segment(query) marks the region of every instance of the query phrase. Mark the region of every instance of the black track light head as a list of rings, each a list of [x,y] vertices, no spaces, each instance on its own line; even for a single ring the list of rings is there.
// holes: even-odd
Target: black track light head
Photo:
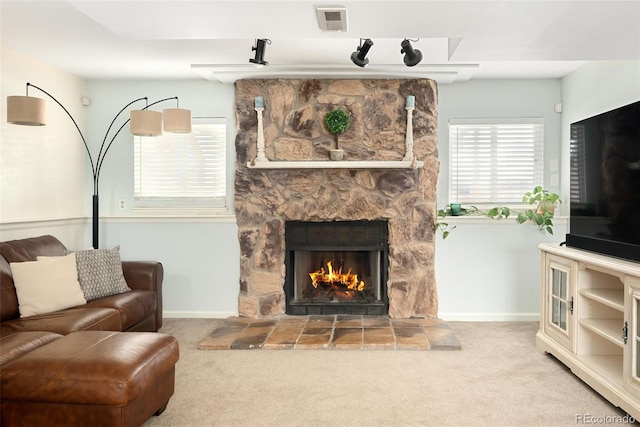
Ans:
[[[270,44],[272,42],[268,39],[256,39],[256,46],[252,47],[252,51],[255,51],[255,58],[249,58],[249,62],[256,64],[259,66],[267,66],[268,62],[264,60],[264,56],[266,44]]]
[[[401,53],[405,53],[404,60],[405,65],[410,66],[414,66],[421,62],[423,57],[421,51],[413,48],[409,40],[405,38],[401,43],[401,48],[402,46]]]
[[[365,58],[373,43],[371,39],[364,39],[364,42],[361,38],[361,45],[351,55],[351,59],[354,64],[360,67],[365,67],[369,63],[369,59]]]

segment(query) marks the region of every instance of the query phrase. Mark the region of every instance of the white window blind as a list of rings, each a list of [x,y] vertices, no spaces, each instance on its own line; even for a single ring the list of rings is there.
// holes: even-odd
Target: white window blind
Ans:
[[[452,119],[449,123],[450,177],[449,201],[470,204],[521,204],[523,194],[537,186],[543,184],[543,166],[544,126],[542,118],[507,118],[503,119]]]
[[[171,208],[203,208],[224,207],[226,198],[226,120],[222,118],[193,118],[192,134],[165,133],[158,137],[134,137],[134,195],[136,207]]]

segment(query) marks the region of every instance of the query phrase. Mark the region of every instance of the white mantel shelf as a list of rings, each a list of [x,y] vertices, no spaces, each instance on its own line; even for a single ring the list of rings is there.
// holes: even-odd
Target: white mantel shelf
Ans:
[[[392,161],[332,161],[328,160],[326,161],[260,161],[248,162],[247,167],[251,169],[421,169],[424,165],[423,161],[410,160]]]

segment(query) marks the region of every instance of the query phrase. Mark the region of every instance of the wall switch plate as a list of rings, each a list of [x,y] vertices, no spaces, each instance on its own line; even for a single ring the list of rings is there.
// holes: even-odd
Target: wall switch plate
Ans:
[[[559,172],[559,160],[557,159],[551,159],[550,161],[549,168],[551,173],[555,173]]]
[[[559,174],[557,173],[551,173],[550,176],[550,186],[553,187],[558,187],[559,185]]]

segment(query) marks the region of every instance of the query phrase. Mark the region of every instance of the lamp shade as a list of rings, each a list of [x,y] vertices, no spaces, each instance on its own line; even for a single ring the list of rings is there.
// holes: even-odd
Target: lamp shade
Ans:
[[[136,136],[158,136],[162,135],[162,114],[161,112],[146,110],[132,110],[130,113],[130,133]]]
[[[164,131],[175,133],[191,133],[192,129],[191,111],[187,109],[173,108],[163,109],[163,123]]]
[[[46,106],[44,99],[26,96],[7,96],[7,122],[13,124],[35,126],[42,126],[46,124],[45,120]]]

